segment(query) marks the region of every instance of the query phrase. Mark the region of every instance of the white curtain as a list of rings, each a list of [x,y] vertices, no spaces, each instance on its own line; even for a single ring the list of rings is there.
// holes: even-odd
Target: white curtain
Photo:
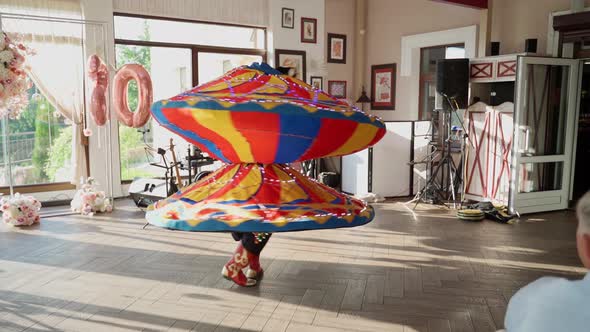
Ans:
[[[0,0],[0,10],[4,13],[27,15],[44,16],[63,18],[81,19],[82,15],[80,0]]]
[[[88,35],[88,27],[76,22],[53,20],[33,20],[20,18],[2,17],[2,30],[20,34],[25,44],[34,50],[36,54],[27,58],[27,72],[39,90],[56,109],[59,113],[71,121],[73,133],[72,146],[71,183],[78,184],[80,177],[88,176],[84,147],[82,143],[82,135],[83,121],[82,117],[85,100],[84,75],[85,58],[85,40]],[[82,20],[81,6],[79,0],[1,0],[0,5],[0,11],[4,13]]]

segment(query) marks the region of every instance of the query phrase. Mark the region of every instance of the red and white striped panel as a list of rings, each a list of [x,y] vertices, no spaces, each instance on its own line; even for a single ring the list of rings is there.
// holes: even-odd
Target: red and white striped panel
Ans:
[[[467,122],[468,137],[466,147],[465,184],[465,193],[474,196],[484,198],[488,196],[488,158],[491,147],[489,138],[491,125],[490,113],[487,109],[487,105],[481,102],[470,106],[466,114]]]

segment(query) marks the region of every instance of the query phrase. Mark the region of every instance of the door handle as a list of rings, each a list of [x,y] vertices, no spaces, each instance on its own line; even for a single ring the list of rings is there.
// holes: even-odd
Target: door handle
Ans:
[[[518,150],[521,156],[532,156],[535,152],[531,152],[530,141],[530,127],[528,126],[519,126],[519,131],[522,132],[522,144],[519,144],[520,146]]]

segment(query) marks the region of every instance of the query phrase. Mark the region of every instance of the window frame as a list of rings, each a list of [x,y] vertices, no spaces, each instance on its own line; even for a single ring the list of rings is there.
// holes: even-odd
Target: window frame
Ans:
[[[72,184],[71,182],[65,181],[60,181],[58,182],[52,182],[32,184],[16,185],[12,186],[15,192],[22,193],[22,194],[44,192],[50,192],[66,190],[71,190],[76,189],[76,185]],[[10,186],[6,185],[7,186],[0,186],[0,194],[5,195],[10,195]],[[87,161],[87,167],[89,167],[88,158],[88,154],[86,150],[86,155],[85,157]],[[14,165],[14,161],[10,161],[10,165]],[[85,143],[84,147],[87,149],[87,145]],[[4,120],[9,122],[9,119]],[[12,177],[12,173],[10,176]],[[83,142],[84,145],[84,139]]]
[[[446,44],[424,47],[420,47],[420,57],[419,62],[420,66],[419,77],[419,92],[418,96],[419,100],[418,105],[418,118],[421,122],[422,120],[427,121],[431,120],[427,112],[425,114],[423,111],[423,89],[424,84],[432,82],[436,83],[436,73],[432,74],[431,73],[427,74],[422,74],[422,61],[424,56],[424,52],[427,50],[439,48],[443,48],[456,47],[463,47],[465,50],[465,43],[454,43],[452,44]]]
[[[254,28],[263,30],[264,34],[264,49],[246,48],[238,48],[184,43],[153,41],[131,40],[129,39],[115,38],[114,43],[115,49],[117,45],[148,47],[164,47],[180,49],[189,49],[191,53],[191,63],[192,87],[199,86],[198,76],[199,53],[212,53],[233,54],[261,56],[263,61],[267,63],[268,49],[268,32],[266,27],[227,23],[210,22],[206,21],[159,16],[114,12],[113,15],[113,29],[116,29],[114,22],[115,17],[128,17],[144,19],[169,21],[227,26],[235,27]],[[122,178],[120,182],[122,185],[131,183],[133,180],[123,180]],[[116,64],[116,51],[114,56]]]

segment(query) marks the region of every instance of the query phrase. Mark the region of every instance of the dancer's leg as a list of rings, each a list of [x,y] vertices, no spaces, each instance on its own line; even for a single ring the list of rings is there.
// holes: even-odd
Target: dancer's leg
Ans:
[[[249,258],[250,254],[247,249],[243,245],[241,240],[232,257],[228,263],[223,267],[222,274],[224,277],[233,281],[238,285],[247,287],[256,285],[256,280],[247,278],[243,271],[249,264]],[[233,239],[240,238],[245,234],[250,234],[248,233],[232,233]]]
[[[242,233],[241,240],[243,246],[247,249],[248,253],[249,266],[250,268],[245,275],[249,278],[255,279],[260,277],[263,271],[260,265],[259,257],[261,252],[269,240],[272,234],[270,233]]]

